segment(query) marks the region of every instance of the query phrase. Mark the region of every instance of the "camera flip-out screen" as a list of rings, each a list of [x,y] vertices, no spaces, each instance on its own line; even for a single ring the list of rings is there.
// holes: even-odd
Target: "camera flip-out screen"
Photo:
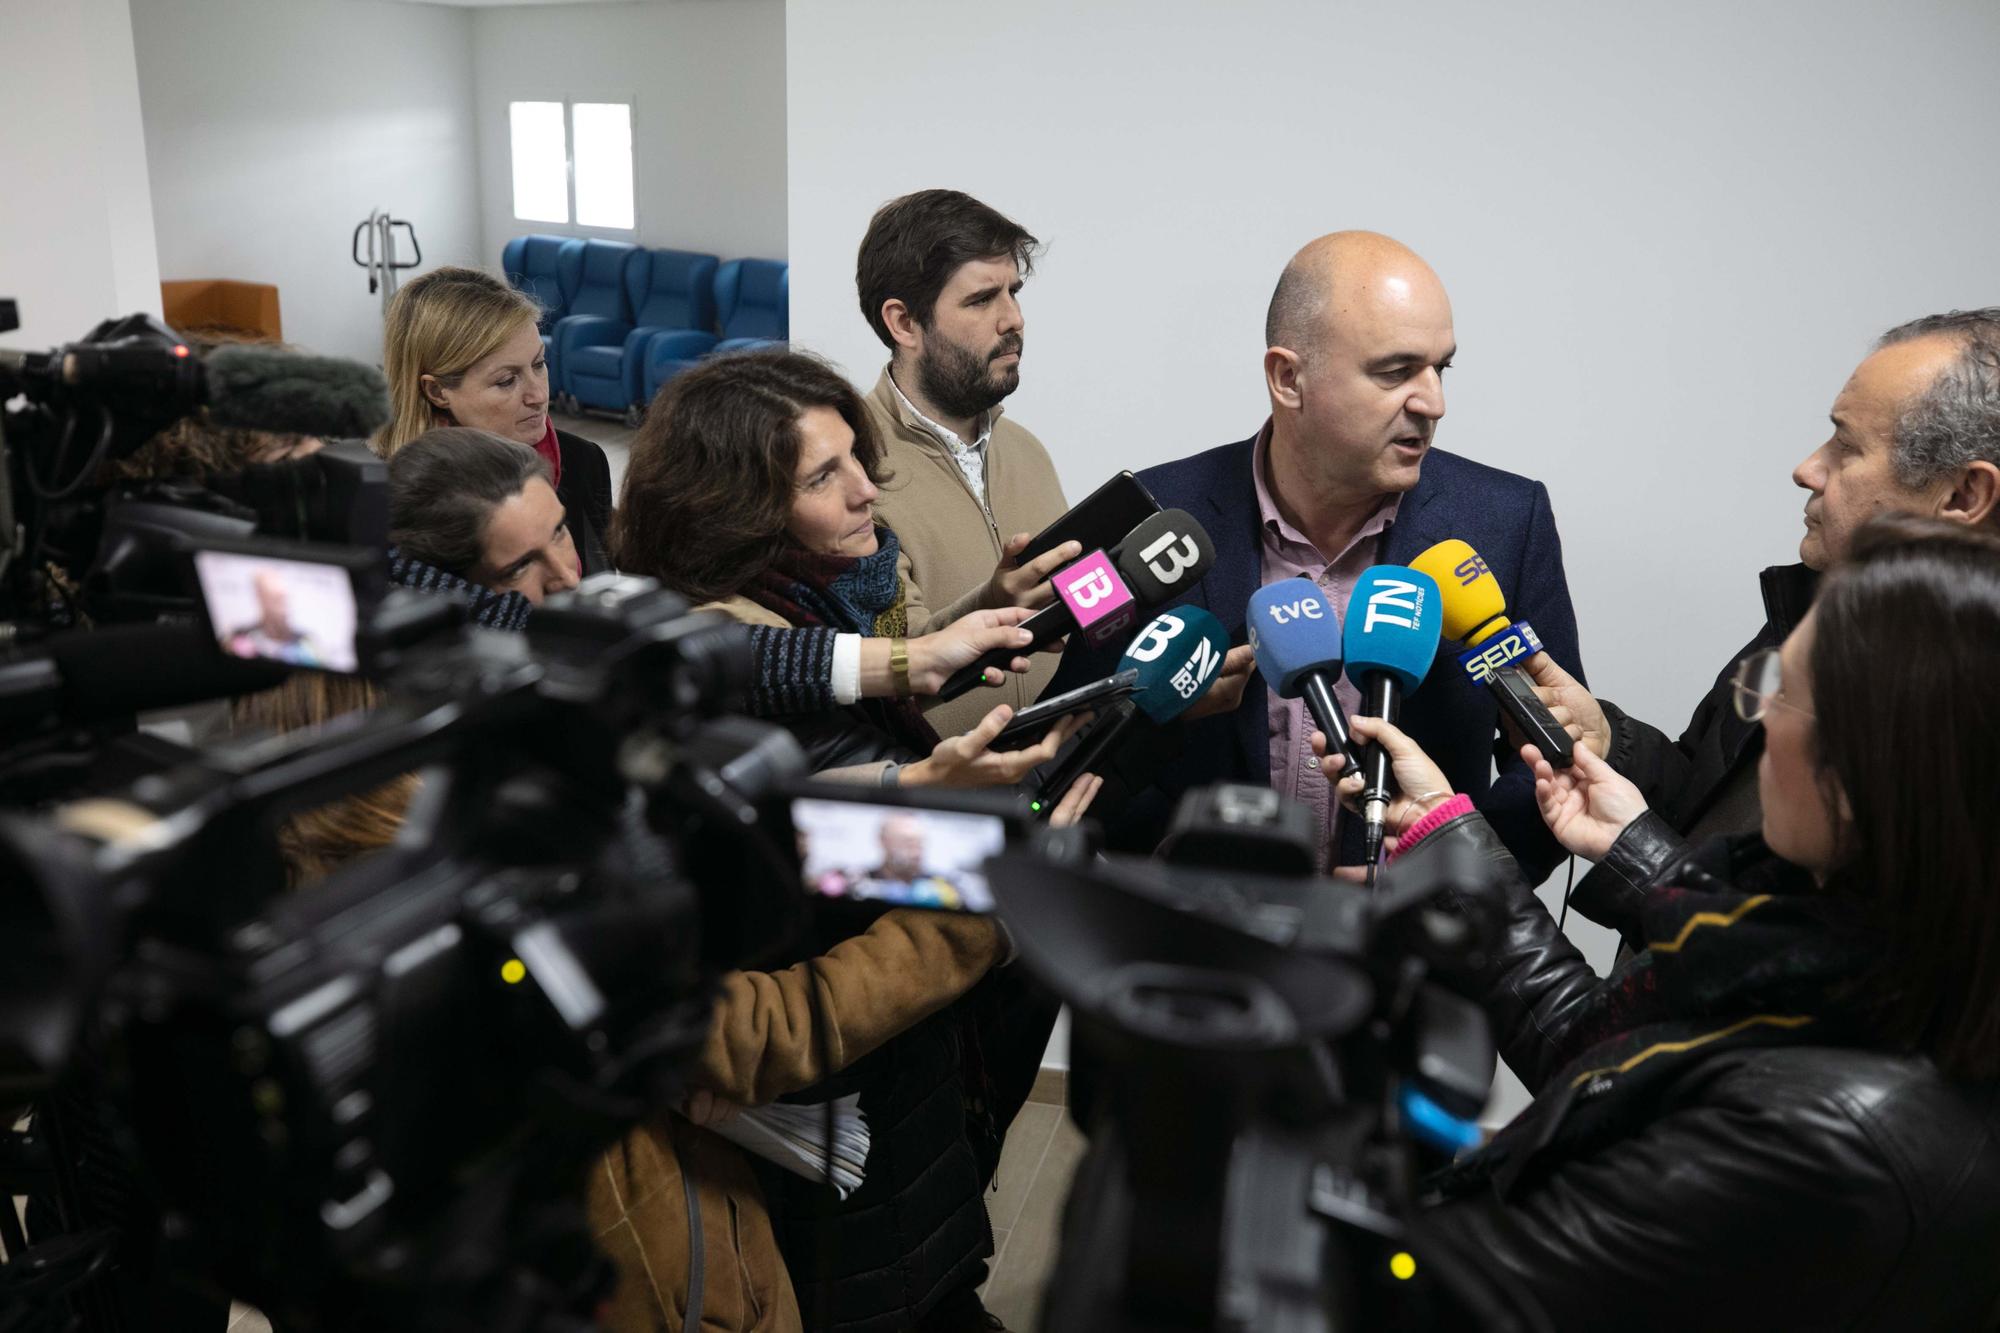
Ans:
[[[975,813],[853,800],[798,797],[791,802],[791,821],[798,840],[805,885],[809,892],[830,898],[877,901],[912,906],[983,913],[993,911],[993,897],[983,869],[985,861],[1005,849],[1008,823],[1001,814]]]
[[[357,635],[359,611],[352,566],[337,560],[322,561],[238,550],[204,549],[193,553],[193,564],[212,634],[222,652],[237,658],[266,660],[332,672],[353,673],[360,669]]]

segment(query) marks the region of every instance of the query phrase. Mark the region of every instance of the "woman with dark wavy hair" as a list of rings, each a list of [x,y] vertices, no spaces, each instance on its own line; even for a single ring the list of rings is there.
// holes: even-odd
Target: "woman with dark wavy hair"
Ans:
[[[1783,648],[1747,657],[1735,678],[1735,707],[1764,728],[1761,832],[1690,849],[1620,775],[1582,746],[1565,772],[1526,746],[1545,820],[1562,843],[1621,877],[1625,931],[1648,946],[1600,980],[1517,878],[1506,936],[1476,981],[1505,1058],[1538,1099],[1486,1146],[1459,1160],[1438,1182],[1442,1200],[1428,1215],[1435,1241],[1534,1297],[1561,1328],[1993,1329],[2000,1307],[2000,941],[2000,689],[2000,536],[1934,520],[1881,517],[1866,527]],[[1505,855],[1463,796],[1414,815],[1397,854],[1402,863],[1445,855],[1455,842],[1494,858]],[[1403,791],[1433,793],[1445,785],[1427,758],[1394,727],[1359,718],[1357,733],[1388,744]]]
[[[634,442],[611,534],[612,559],[627,574],[645,575],[754,627],[825,627],[861,636],[863,695],[845,710],[794,720],[818,767],[871,768],[885,784],[980,786],[1013,784],[1052,756],[1072,727],[1060,724],[1039,744],[1009,754],[986,749],[1012,713],[997,707],[971,732],[941,741],[913,700],[916,673],[938,682],[950,670],[929,659],[942,652],[966,653],[958,633],[927,633],[969,621],[1016,624],[1019,609],[992,610],[1015,598],[1027,603],[1055,566],[1080,552],[1071,542],[1021,570],[998,569],[991,584],[970,590],[949,607],[934,610],[913,599],[895,532],[875,521],[873,502],[886,475],[883,450],[859,394],[838,372],[817,357],[791,350],[762,350],[717,358],[679,376],[660,394]],[[865,687],[870,680],[891,682],[890,690]]]
[[[935,612],[912,598],[893,530],[876,522],[872,503],[884,475],[884,454],[858,393],[823,360],[792,351],[763,351],[718,358],[676,377],[651,408],[633,448],[612,530],[613,557],[625,572],[646,575],[753,626],[830,627],[883,651],[864,671],[895,673],[909,636],[975,615],[979,606],[1015,599],[1078,550],[1070,543],[1041,566],[997,571],[992,583]],[[870,1125],[897,1127],[872,1139],[864,1187],[842,1202],[781,1173],[763,1173],[773,1220],[802,1305],[837,1328],[950,1330],[991,1327],[976,1294],[993,1241],[982,1198],[982,1174],[1005,1130],[1008,1111],[1001,1083],[1007,1005],[989,992],[900,1036],[853,1069],[813,1091],[816,1099],[858,1091]],[[894,695],[790,720],[819,764],[889,783],[969,786],[1013,784],[1052,755],[1071,728],[1059,725],[1042,743],[1008,754],[986,748],[1011,714],[997,706],[974,731],[941,741],[913,702],[906,668]],[[1095,777],[1066,796],[1057,818],[1074,819],[1095,794]]]

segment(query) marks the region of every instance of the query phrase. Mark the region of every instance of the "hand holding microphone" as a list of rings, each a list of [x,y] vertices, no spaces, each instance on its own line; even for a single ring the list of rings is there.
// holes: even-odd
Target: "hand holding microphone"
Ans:
[[[1363,571],[1349,600],[1343,635],[1347,675],[1363,693],[1363,715],[1391,723],[1398,721],[1402,696],[1416,689],[1428,672],[1441,636],[1438,584],[1428,575],[1402,566],[1378,565]],[[1364,863],[1372,868],[1380,858],[1389,802],[1396,793],[1390,756],[1384,746],[1374,742],[1362,753],[1364,781],[1360,797],[1365,824]]]
[[[1572,740],[1538,695],[1521,662],[1542,650],[1542,643],[1527,623],[1514,624],[1507,620],[1504,593],[1484,560],[1464,541],[1453,539],[1435,544],[1411,561],[1411,567],[1434,578],[1441,594],[1443,633],[1467,645],[1458,662],[1474,682],[1486,687],[1521,734],[1555,767],[1567,767],[1572,761]]]
[[[1291,578],[1263,586],[1251,597],[1247,613],[1250,640],[1259,670],[1280,698],[1303,698],[1316,724],[1328,739],[1327,763],[1335,765],[1329,777],[1362,765],[1349,736],[1344,713],[1333,691],[1343,666],[1341,628],[1333,609],[1315,583],[1304,578]]]
[[[1002,558],[991,577],[982,602],[988,608],[1017,606],[1037,610],[1048,605],[1055,596],[1049,580],[1059,569],[1081,557],[1085,550],[1077,540],[1066,541],[1024,563],[1019,563],[1019,557],[1032,539],[1032,533],[1014,534],[1004,545]]]
[[[950,677],[939,692],[940,700],[954,700],[978,685],[987,668],[1006,669],[1015,652],[1034,651],[1078,631],[1100,643],[1128,631],[1142,613],[1174,599],[1200,580],[1214,560],[1214,546],[1198,522],[1181,509],[1155,513],[1134,527],[1112,551],[1096,550],[1062,568],[1052,579],[1056,600],[1023,623],[1032,638],[1023,649],[992,651]]]
[[[1118,670],[1136,670],[1139,674],[1139,689],[1100,714],[1081,734],[1077,745],[1042,784],[1036,800],[1045,806],[1056,801],[1084,774],[1101,771],[1110,754],[1133,734],[1170,724],[1185,714],[1212,688],[1221,674],[1228,651],[1227,635],[1218,619],[1200,607],[1182,606],[1160,614],[1140,631],[1119,661]]]
[[[1571,737],[1601,759],[1607,758],[1613,738],[1608,718],[1590,690],[1568,673],[1545,650],[1526,659],[1520,664],[1534,684],[1534,691],[1553,718]],[[1516,743],[1525,743],[1522,737],[1515,736]]]
[[[1007,705],[998,705],[967,733],[942,739],[928,757],[904,766],[898,776],[898,785],[956,787],[1009,786],[1022,780],[1038,766],[1052,760],[1065,741],[1083,724],[1087,715],[1074,715],[1058,720],[1038,742],[1018,750],[996,751],[988,748],[1014,714]]]
[[[1576,754],[1573,766],[1559,770],[1551,766],[1533,745],[1522,746],[1522,757],[1534,774],[1537,805],[1549,829],[1566,851],[1594,860],[1602,860],[1627,826],[1649,808],[1637,786],[1615,771],[1587,746]]]
[[[1400,793],[1387,803],[1385,845],[1453,794],[1449,780],[1427,753],[1393,723],[1361,714],[1353,721],[1353,736],[1371,750],[1380,749],[1389,757],[1391,782]],[[1338,782],[1338,796],[1351,807],[1359,800],[1366,778],[1362,772],[1350,772]],[[1345,867],[1341,870],[1360,876],[1365,867]]]

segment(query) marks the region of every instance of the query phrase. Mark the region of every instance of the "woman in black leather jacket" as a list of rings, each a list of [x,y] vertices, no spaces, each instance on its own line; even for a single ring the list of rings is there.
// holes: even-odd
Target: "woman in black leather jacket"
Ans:
[[[1625,780],[1579,746],[1576,767],[1559,773],[1528,748],[1543,814],[1561,842],[1621,878],[1625,930],[1650,944],[1606,979],[1597,978],[1523,883],[1514,883],[1506,937],[1476,981],[1504,1057],[1537,1098],[1511,1125],[1439,1176],[1430,1221],[1468,1262],[1508,1275],[1563,1328],[1984,1329],[2000,1326],[2000,856],[2000,690],[2000,538],[1926,520],[1877,520],[1780,652],[1746,659],[1735,686],[1737,708],[1765,726],[1762,833],[1690,850]],[[1415,863],[1463,843],[1498,861],[1507,855],[1464,798],[1455,797],[1409,824],[1396,855]],[[1389,747],[1403,791],[1431,794],[1445,785],[1423,753],[1392,727],[1360,718],[1356,731]]]

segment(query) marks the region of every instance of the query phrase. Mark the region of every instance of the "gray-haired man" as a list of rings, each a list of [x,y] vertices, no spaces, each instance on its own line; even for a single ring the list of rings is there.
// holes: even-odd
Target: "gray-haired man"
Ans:
[[[1732,681],[1742,658],[1782,643],[1811,604],[1819,573],[1844,558],[1855,531],[1878,512],[1902,512],[1982,525],[2000,524],[2000,306],[1924,317],[1890,329],[1854,371],[1832,406],[1832,435],[1793,469],[1793,481],[1808,492],[1800,564],[1766,569],[1761,577],[1768,622],[1722,672],[1677,742],[1591,694],[1542,654],[1528,661],[1543,700],[1575,736],[1639,786],[1652,807],[1688,839],[1755,830],[1762,824],[1756,773],[1762,729],[1740,720],[1731,704]],[[1579,884],[1572,901],[1585,916],[1620,929],[1635,923],[1636,888],[1618,873],[1623,860],[1617,850]]]

